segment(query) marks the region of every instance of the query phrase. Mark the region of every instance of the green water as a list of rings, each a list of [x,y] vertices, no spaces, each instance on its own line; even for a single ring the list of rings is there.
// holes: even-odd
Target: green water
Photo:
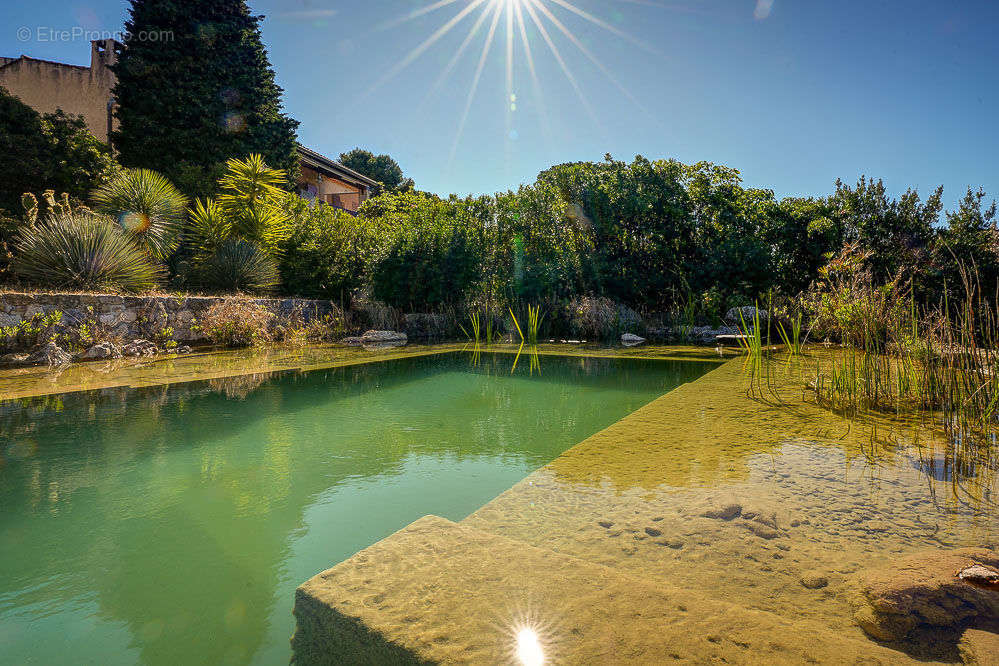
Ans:
[[[138,390],[114,389],[0,403],[0,662],[15,664],[274,664],[288,661],[294,588],[301,582],[428,513],[457,521],[576,443],[667,391],[715,367],[711,363],[541,356],[539,369],[524,355],[513,370],[513,355],[454,353],[329,370],[196,382]]]

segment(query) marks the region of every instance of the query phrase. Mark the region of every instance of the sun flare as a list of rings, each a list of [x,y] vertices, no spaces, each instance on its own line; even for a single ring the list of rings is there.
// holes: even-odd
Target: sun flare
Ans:
[[[542,666],[544,663],[544,652],[537,633],[532,629],[528,627],[524,627],[517,632],[517,656],[520,662],[524,666]],[[510,2],[516,2],[519,0],[506,0]]]
[[[586,113],[597,128],[602,125],[574,70],[577,64],[571,56],[579,54],[637,108],[647,113],[646,109],[572,29],[571,21],[589,23],[649,53],[660,55],[657,50],[603,19],[567,0],[438,0],[426,4],[384,25],[386,29],[435,13],[450,14],[441,25],[384,73],[365,94],[369,94],[398,75],[460,25],[469,24],[468,32],[426,94],[420,109],[435,98],[465,57],[475,60],[476,64],[456,128],[450,155],[453,160],[463,135],[486,68],[498,40],[505,51],[504,107],[507,146],[519,136],[514,123],[520,95],[515,82],[515,62],[525,64],[535,106],[538,110],[544,134],[551,137],[551,126],[537,64],[538,55],[548,52]],[[630,0],[613,0],[618,4]]]

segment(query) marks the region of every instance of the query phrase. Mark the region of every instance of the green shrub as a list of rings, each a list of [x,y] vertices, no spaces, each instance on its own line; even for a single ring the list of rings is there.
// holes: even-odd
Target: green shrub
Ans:
[[[483,230],[474,226],[474,220],[462,219],[451,210],[437,208],[433,210],[419,210],[388,229],[384,240],[370,267],[372,296],[390,306],[410,311],[424,312],[465,300],[473,286],[481,281],[484,255]]]
[[[168,179],[156,172],[146,169],[129,169],[123,171],[93,193],[91,198],[97,210],[117,218],[123,229],[147,247],[152,255],[162,260],[167,259],[178,246],[183,225],[187,211],[188,200]]]
[[[573,299],[569,305],[569,323],[572,333],[590,340],[604,340],[614,338],[625,332],[634,333],[641,330],[642,322],[638,314],[626,306],[617,304],[605,297],[586,296]]]
[[[19,212],[19,200],[24,192],[50,188],[68,192],[72,197],[83,198],[95,187],[104,182],[120,168],[112,157],[109,147],[90,133],[82,116],[69,115],[60,110],[42,115],[0,86],[0,175],[0,210],[13,214]]]
[[[876,284],[871,269],[865,267],[870,255],[854,244],[847,246],[818,272],[820,276],[804,296],[803,302],[815,339],[831,338],[858,348],[870,351],[882,350],[902,321],[907,319],[911,295],[898,278],[883,284]]]
[[[368,262],[375,249],[377,240],[376,224],[333,207],[322,204],[311,206],[303,200],[290,202],[289,209],[292,215],[292,234],[285,243],[280,266],[283,293],[291,295],[337,300],[346,307],[350,305],[352,294],[363,286]]]
[[[264,251],[252,243],[244,240],[230,239],[222,242],[212,255],[202,262],[197,271],[198,282],[210,289],[231,292],[240,292],[265,294],[273,291],[280,279],[276,262]]]
[[[79,289],[93,291],[103,290],[136,292],[155,288],[164,277],[164,271],[112,218],[81,211],[76,211],[67,215],[50,217],[49,221],[21,229],[15,241],[15,256],[12,263],[13,270],[22,279],[45,287]]]
[[[271,340],[270,325],[274,315],[261,305],[241,299],[231,298],[211,305],[202,315],[199,324],[201,330],[213,343],[231,347],[243,347],[267,342]]]

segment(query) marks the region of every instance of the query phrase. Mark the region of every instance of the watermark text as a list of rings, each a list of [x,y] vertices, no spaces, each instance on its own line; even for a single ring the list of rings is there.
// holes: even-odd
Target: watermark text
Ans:
[[[121,31],[95,30],[76,26],[69,28],[58,28],[51,26],[21,26],[16,31],[17,40],[21,42],[62,42],[85,41],[101,41],[111,39],[121,42],[138,41],[172,42],[174,37],[173,31],[140,31],[136,33],[129,33]]]

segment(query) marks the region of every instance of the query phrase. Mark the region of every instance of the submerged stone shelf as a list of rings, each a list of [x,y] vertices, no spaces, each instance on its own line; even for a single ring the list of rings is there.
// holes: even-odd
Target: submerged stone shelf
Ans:
[[[322,664],[537,663],[541,652],[545,663],[745,663],[794,664],[811,662],[884,664],[904,663],[904,655],[863,640],[843,636],[816,622],[785,620],[773,614],[707,598],[703,591],[680,589],[659,581],[649,582],[603,566],[429,515],[306,582],[297,590],[294,611],[298,625],[292,641],[295,665]]]

